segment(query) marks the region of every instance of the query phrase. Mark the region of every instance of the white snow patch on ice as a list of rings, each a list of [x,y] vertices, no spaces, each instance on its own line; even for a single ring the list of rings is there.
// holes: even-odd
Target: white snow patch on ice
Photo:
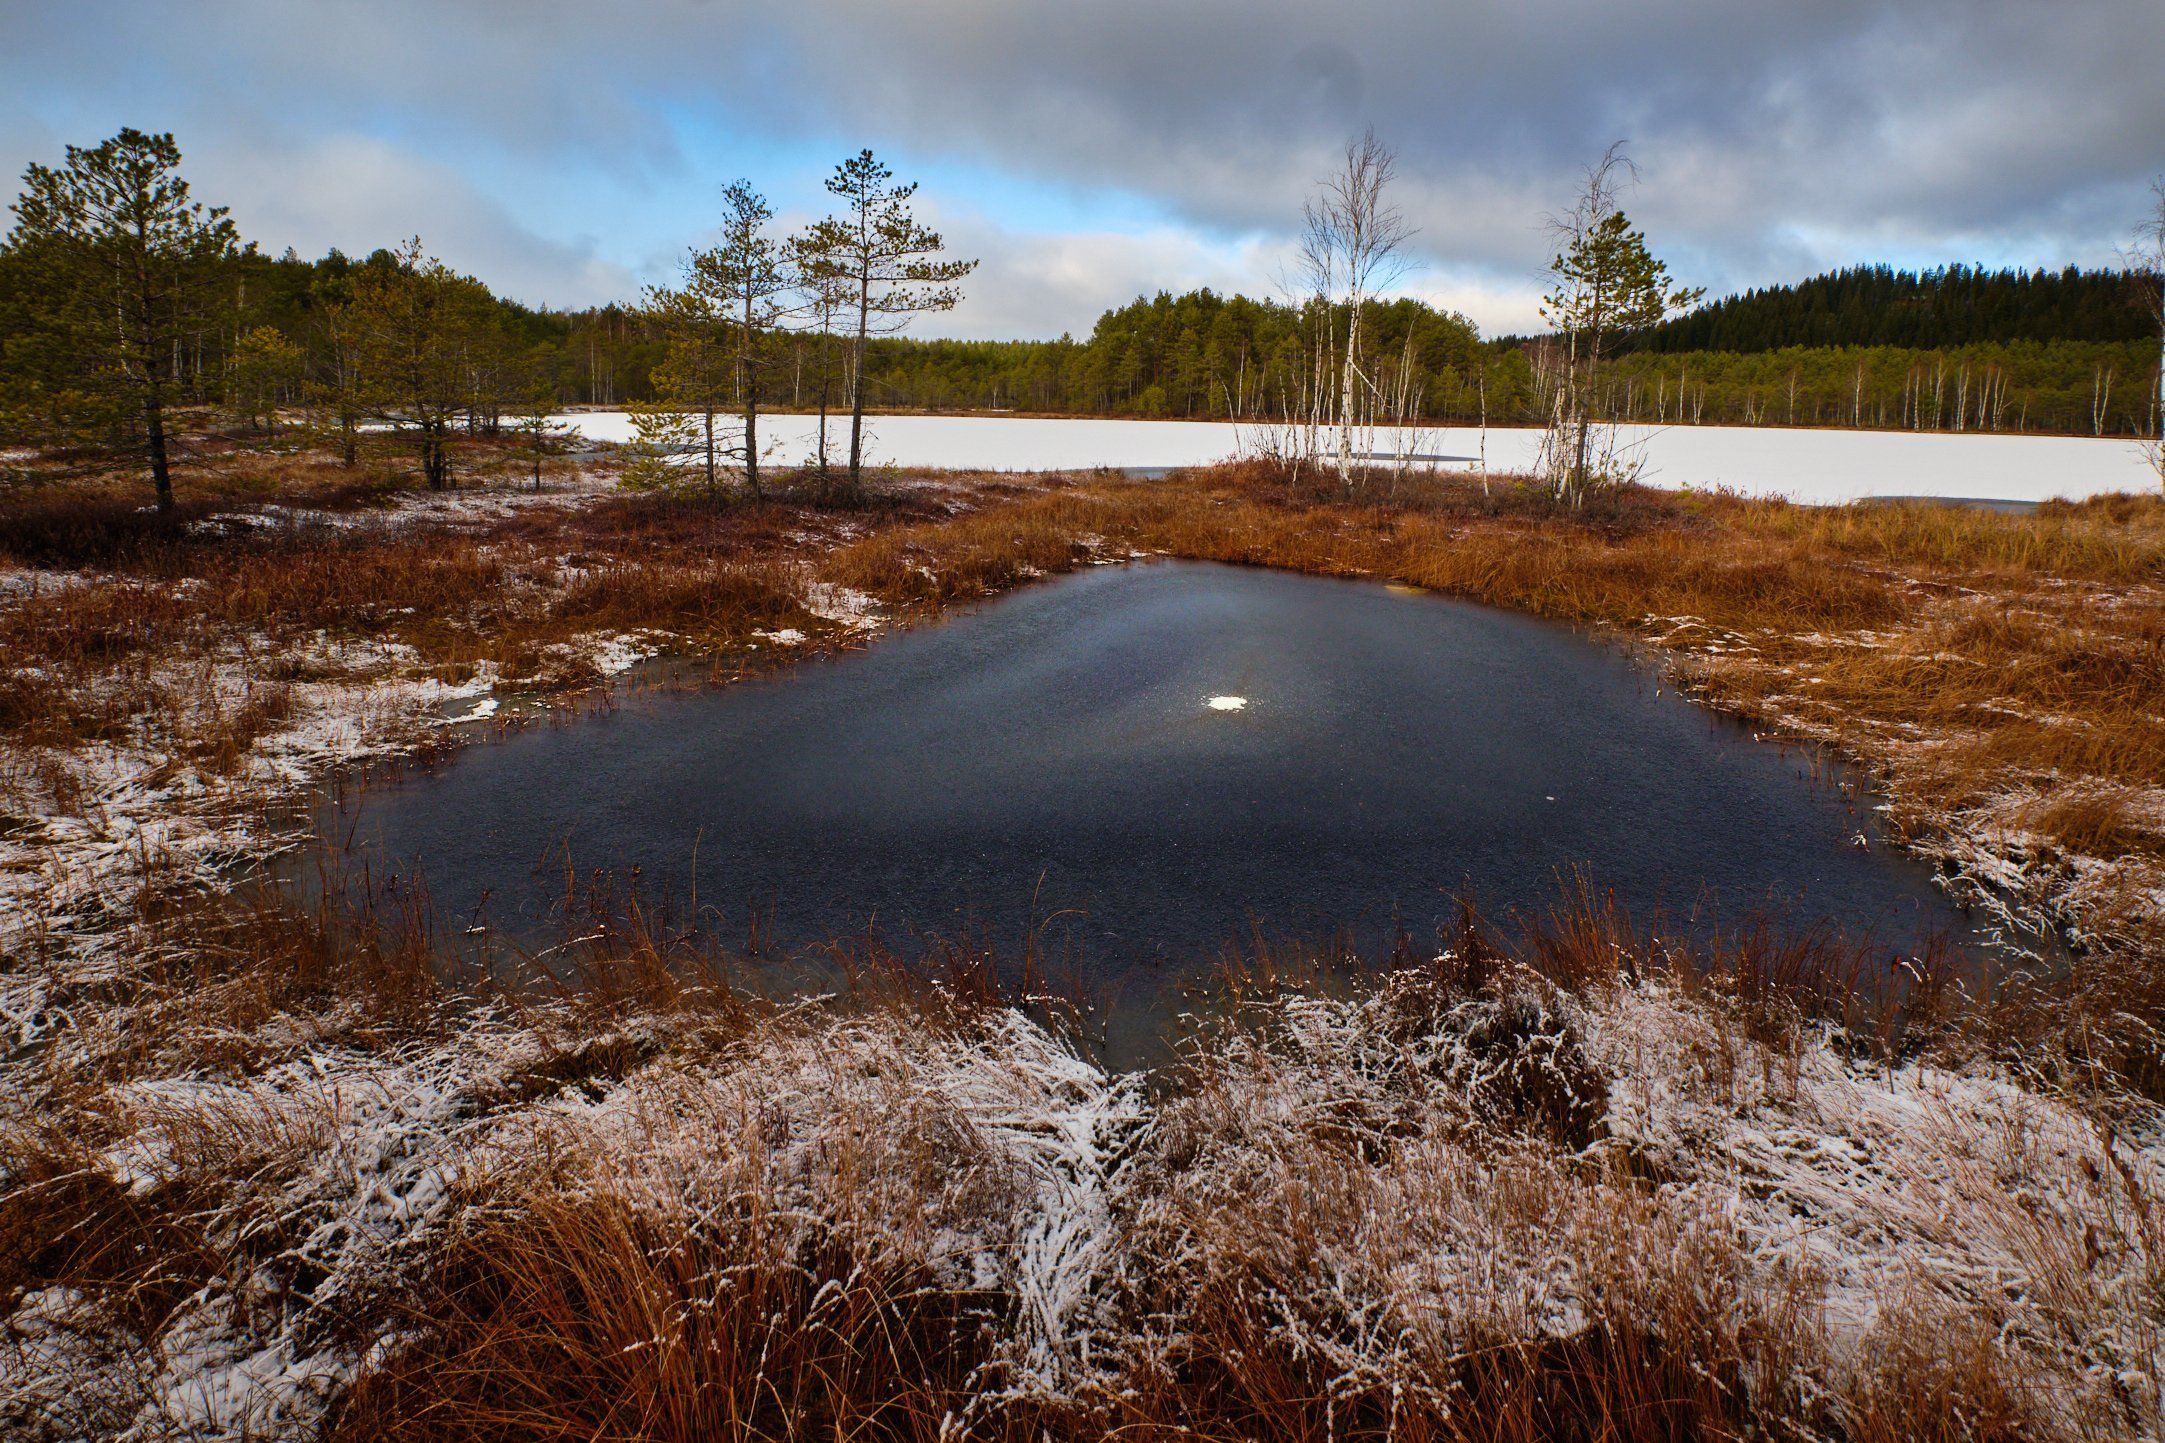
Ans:
[[[602,640],[592,654],[593,663],[604,676],[619,674],[657,654],[659,648],[652,640],[636,634],[623,634]]]

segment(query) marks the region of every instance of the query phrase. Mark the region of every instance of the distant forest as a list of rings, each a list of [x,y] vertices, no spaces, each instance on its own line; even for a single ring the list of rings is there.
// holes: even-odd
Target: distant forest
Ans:
[[[2104,271],[1996,272],[1953,266],[1920,274],[1861,267],[1710,303],[1643,335],[1603,368],[1604,403],[1612,415],[1646,422],[1887,426],[1914,429],[2154,434],[2158,342],[2126,276]],[[873,407],[1211,419],[1278,416],[1299,386],[1308,314],[1294,305],[1203,291],[1142,297],[1100,316],[1088,336],[1035,342],[874,338],[867,357],[866,398]],[[665,344],[634,306],[549,311],[491,298],[486,323],[471,334],[470,366],[493,393],[601,406],[649,400]],[[1403,299],[1367,304],[1363,326],[1384,368],[1409,373],[1421,413],[1437,421],[1538,421],[1556,361],[1542,338],[1483,339],[1465,318]],[[335,252],[317,261],[247,251],[230,264],[220,325],[196,338],[177,369],[189,399],[232,404],[253,343],[274,332],[306,357],[324,354],[327,305],[350,293],[357,271],[397,263],[388,250],[358,260]],[[67,377],[37,346],[10,268],[23,258],[0,252],[0,438],[54,434],[39,402],[61,400]],[[777,334],[769,404],[810,405],[815,363],[809,338]],[[308,364],[285,371],[275,401],[300,406],[311,396]]]
[[[1885,266],[1855,267],[1714,301],[1645,332],[1632,349],[1656,352],[1760,352],[1802,347],[1886,347],[1938,349],[1997,342],[2117,342],[2156,339],[2156,327],[2126,274],[2108,270],[1990,270],[1954,265],[1924,272],[1898,271]]]
[[[1650,423],[1835,425],[1947,431],[2042,431],[2103,435],[2155,435],[2159,338],[2132,277],[2114,270],[1994,271],[1955,265],[1922,273],[1863,266],[1715,301],[1633,339],[1603,369],[1604,408],[1612,415]],[[1205,292],[1142,298],[1102,315],[1088,338],[1037,342],[875,341],[867,385],[876,404],[929,409],[1003,409],[1204,419],[1274,414],[1298,379],[1302,314],[1289,305]],[[1423,412],[1441,422],[1539,420],[1557,361],[1542,338],[1482,339],[1469,321],[1407,301],[1375,306],[1368,323],[1379,353],[1419,370]]]
[[[1952,266],[1919,274],[1864,267],[1710,303],[1641,337],[1604,367],[1605,401],[1612,414],[1653,423],[1846,425],[1918,429],[2154,435],[2158,342],[2129,277],[2112,271],[1998,272]],[[984,409],[1198,419],[1272,416],[1298,384],[1303,317],[1296,306],[1204,291],[1143,297],[1102,315],[1088,337],[1043,341],[875,340],[868,360],[867,397],[877,406],[931,410]],[[1365,326],[1393,367],[1409,363],[1419,373],[1423,413],[1439,421],[1490,420],[1505,423],[1539,420],[1550,358],[1542,338],[1483,339],[1465,318],[1403,301],[1372,304]],[[588,398],[602,404],[640,398],[639,330],[628,316],[610,309],[564,318],[593,350],[568,368],[586,374]],[[1703,333],[1718,321],[1724,340],[1711,343]]]

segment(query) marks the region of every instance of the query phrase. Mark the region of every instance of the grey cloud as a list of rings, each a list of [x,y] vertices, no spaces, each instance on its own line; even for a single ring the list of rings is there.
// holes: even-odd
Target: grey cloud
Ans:
[[[1539,217],[1567,200],[1577,169],[1612,139],[1628,138],[1646,176],[1628,204],[1690,280],[1722,288],[1878,256],[2103,261],[2135,212],[2147,174],[2165,166],[2165,93],[2154,73],[2165,46],[2165,7],[2152,0],[1665,0],[1634,5],[1525,0],[1509,6],[1400,0],[1298,5],[1241,0],[915,0],[829,0],[823,4],[661,0],[634,8],[555,0],[329,0],[307,6],[248,0],[172,12],[150,5],[21,9],[22,54],[48,74],[56,65],[182,96],[196,113],[309,136],[368,129],[440,161],[464,148],[545,180],[604,169],[660,187],[757,166],[710,150],[712,134],[898,148],[914,156],[1142,196],[1207,251],[1219,236],[1283,235],[1314,179],[1349,133],[1370,122],[1402,154],[1402,196],[1436,276],[1461,278],[1487,299],[1529,295],[1545,251]],[[1111,275],[1164,248],[1147,235],[1115,243],[1087,229],[1064,242],[1070,259],[1094,248]],[[988,303],[958,326],[1029,314],[1023,301]],[[1037,330],[1089,323],[1040,308]],[[1027,278],[1033,263],[1003,256],[999,274]],[[116,59],[112,36],[149,37]]]
[[[1275,247],[1261,239],[1225,245],[1172,226],[1137,232],[1098,231],[1024,232],[1004,227],[996,218],[933,203],[918,209],[942,231],[952,254],[978,259],[978,267],[966,283],[967,303],[952,315],[927,318],[914,329],[921,333],[983,339],[1054,336],[1064,331],[1084,332],[1101,312],[1160,289],[1177,292],[1207,286],[1223,292],[1270,293],[1273,270],[1282,258]]]
[[[274,249],[290,245],[303,254],[318,255],[334,247],[389,245],[408,235],[420,235],[429,252],[459,270],[482,276],[499,294],[536,303],[597,304],[634,295],[638,286],[630,271],[597,258],[591,245],[538,236],[501,205],[478,196],[455,170],[417,159],[382,142],[335,136],[265,157],[255,153],[239,164],[215,151],[194,165],[196,190],[229,203],[242,233]]]

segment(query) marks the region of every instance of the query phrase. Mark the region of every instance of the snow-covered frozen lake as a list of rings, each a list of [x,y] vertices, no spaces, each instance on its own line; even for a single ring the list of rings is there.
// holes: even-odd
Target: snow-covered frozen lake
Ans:
[[[1934,496],[2030,501],[2154,489],[2158,483],[2139,444],[2126,440],[2028,436],[1923,434],[1881,431],[1674,426],[1628,428],[1644,457],[1646,482],[1665,487],[1726,487],[1744,493],[1832,503],[1874,496]],[[989,417],[895,416],[868,420],[870,460],[904,466],[1018,470],[1166,467],[1218,461],[1240,453],[1244,429],[1229,423]],[[788,464],[810,456],[817,423],[812,416],[763,416],[762,437],[775,443],[773,459]],[[1531,428],[1491,428],[1487,437],[1488,464],[1497,471],[1530,470],[1540,434]],[[1482,439],[1471,427],[1421,432],[1416,449],[1424,453],[1474,457]],[[588,412],[564,418],[590,440],[623,442],[632,432],[623,412]],[[846,418],[830,431],[832,453],[846,453]]]

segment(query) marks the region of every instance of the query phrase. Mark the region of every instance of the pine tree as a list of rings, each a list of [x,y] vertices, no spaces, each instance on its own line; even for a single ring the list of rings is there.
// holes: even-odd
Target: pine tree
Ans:
[[[799,312],[815,339],[815,386],[817,413],[816,469],[823,488],[830,478],[828,431],[833,373],[832,345],[836,324],[847,308],[850,298],[849,279],[836,252],[837,236],[815,225],[791,239],[789,264],[802,298]]]
[[[725,188],[721,245],[692,255],[693,286],[717,308],[731,342],[732,380],[742,419],[742,455],[746,485],[754,501],[761,496],[757,421],[762,379],[770,359],[766,353],[767,339],[788,310],[783,301],[795,287],[787,262],[791,250],[766,233],[773,211],[748,181],[740,180]]]
[[[171,134],[147,134],[130,128],[91,149],[68,146],[64,164],[56,169],[33,163],[25,171],[8,246],[21,260],[39,325],[67,359],[83,393],[139,415],[158,507],[165,511],[174,506],[165,408],[175,400],[177,357],[209,327],[217,307],[220,268],[242,254],[238,237],[225,209],[196,203],[178,172],[181,155]]]
[[[676,491],[696,481],[712,503],[721,501],[720,459],[738,449],[718,427],[718,419],[733,401],[733,353],[728,333],[729,322],[720,298],[701,282],[695,266],[687,264],[687,284],[677,289],[654,288],[648,291],[643,316],[665,343],[663,359],[651,369],[652,399],[628,405],[634,437],[622,483],[634,489]]]
[[[341,465],[349,468],[356,464],[364,401],[361,374],[362,349],[358,318],[353,301],[353,273],[335,250],[311,285],[314,373],[307,390],[315,403],[329,407]],[[328,263],[329,259],[342,263],[334,269]]]
[[[1634,171],[1620,147],[1614,147],[1589,171],[1574,210],[1551,224],[1562,246],[1551,264],[1552,290],[1543,298],[1542,315],[1561,334],[1566,353],[1565,383],[1558,396],[1563,456],[1553,457],[1552,475],[1561,493],[1578,505],[1595,482],[1593,433],[1602,420],[1597,371],[1611,341],[1658,324],[1668,314],[1689,309],[1704,292],[1672,286],[1665,264],[1651,256],[1643,234],[1632,227],[1617,202],[1622,183]]]
[[[472,360],[495,300],[479,282],[459,274],[425,252],[417,236],[393,252],[378,252],[355,273],[352,312],[364,406],[371,414],[401,430],[416,443],[426,484],[434,491],[452,486],[449,440],[455,422],[472,414],[475,398]]]
[[[231,356],[229,404],[251,426],[261,423],[267,433],[276,435],[279,405],[298,387],[305,369],[306,354],[274,326],[253,327],[235,343]]]
[[[917,223],[908,205],[918,186],[894,183],[892,171],[866,150],[838,165],[825,186],[844,203],[841,215],[818,222],[812,233],[815,245],[831,260],[845,283],[854,323],[848,376],[851,402],[849,486],[853,495],[862,491],[866,343],[875,332],[899,332],[914,315],[952,309],[962,298],[957,283],[975,268],[975,261],[937,259],[945,247],[941,235]]]

